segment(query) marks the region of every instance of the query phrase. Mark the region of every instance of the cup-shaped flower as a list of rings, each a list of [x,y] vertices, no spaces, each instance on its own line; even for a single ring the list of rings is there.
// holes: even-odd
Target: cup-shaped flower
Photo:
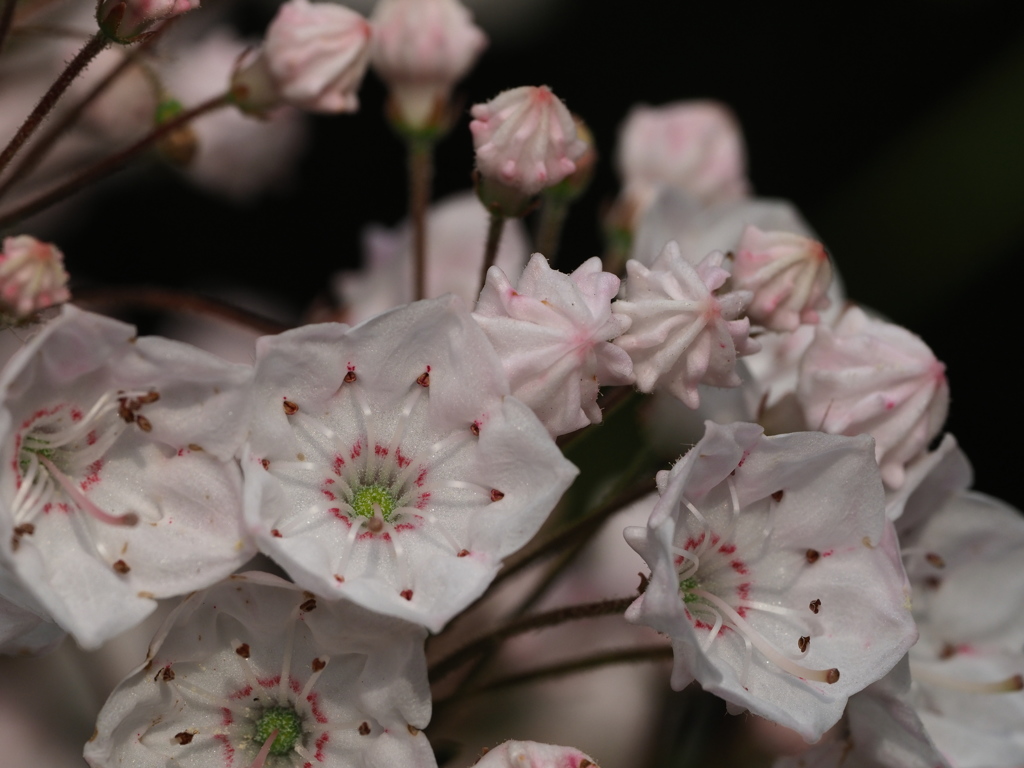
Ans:
[[[883,490],[870,440],[804,432],[766,438],[760,425],[737,423],[723,427],[708,421],[705,436],[670,470],[657,475],[661,497],[646,528],[626,528],[626,540],[647,560],[653,574],[646,591],[627,611],[627,619],[648,625],[671,636],[674,654],[672,686],[679,690],[696,678],[702,687],[739,706],[796,730],[812,742],[840,719],[848,697],[880,678],[904,655],[917,636],[909,605],[909,589],[891,524],[886,520]]]
[[[640,105],[631,110],[620,131],[617,155],[619,170],[625,185],[624,195],[637,210],[644,210],[660,190],[667,187],[684,191],[705,206],[741,198],[747,193],[745,146],[737,120],[726,106],[712,101],[675,102],[659,107]]]
[[[397,108],[400,121],[413,128],[421,128],[430,124],[432,118],[443,112],[453,85],[467,73],[487,44],[487,35],[473,23],[470,12],[457,0],[383,0],[375,7],[371,20],[374,30],[372,63],[375,70],[391,89],[392,104]]]
[[[748,309],[748,314],[753,322],[773,331],[795,331],[802,323],[813,324],[819,321],[818,311],[829,306],[828,290],[832,281],[832,269],[828,254],[821,243],[794,233],[779,231],[764,231],[750,224],[745,230],[736,249],[732,276],[734,288],[753,292],[753,298]]]
[[[570,747],[544,744],[536,742],[512,740],[504,742],[498,746],[489,750],[474,764],[474,768],[599,768],[595,761],[577,749]]]
[[[629,318],[613,310],[612,300],[619,290],[619,278],[602,270],[600,258],[591,258],[569,276],[550,268],[544,255],[534,254],[514,287],[501,269],[491,266],[474,315],[499,355],[511,385],[513,396],[530,406],[554,437],[601,421],[601,411],[596,402],[599,385],[627,385],[633,381],[631,360],[624,350],[609,342],[629,328]]]
[[[921,632],[921,641],[909,651],[912,680],[911,700],[930,737],[956,768],[1010,768],[1024,763],[1024,521],[1020,512],[993,498],[970,492],[960,492],[935,511],[905,556],[913,588],[914,615]]]
[[[0,312],[12,316],[14,320],[25,318],[40,310],[70,300],[70,294],[67,288],[68,275],[63,266],[63,254],[54,245],[41,242],[30,236],[5,237],[0,255]]]
[[[250,440],[243,459],[248,524],[261,545],[301,585],[317,594],[348,598],[373,610],[415,621],[436,631],[480,594],[492,580],[503,558],[520,547],[535,533],[576,473],[528,407],[508,395],[508,384],[495,353],[458,298],[447,296],[394,310],[351,329],[338,323],[308,326],[257,342],[255,407]]]
[[[578,136],[576,124],[564,103],[546,86],[523,86],[502,92],[491,101],[473,106],[471,112],[473,119],[470,125],[476,152],[476,164],[480,175],[530,197],[558,183],[576,170],[576,162],[586,151],[586,144]]]
[[[436,765],[422,728],[429,722],[431,708],[422,643],[426,633],[419,627],[364,610],[345,601],[318,600],[291,583],[263,572],[236,575],[208,590],[190,595],[168,618],[151,645],[146,662],[115,689],[99,715],[96,733],[86,746],[85,757],[92,768],[188,766],[310,768],[314,765],[356,765],[374,768]]]
[[[481,276],[484,253],[481,245],[487,237],[489,215],[471,191],[443,199],[430,206],[427,215],[426,266],[426,298],[436,298],[446,293],[455,293],[470,307],[476,302],[481,290]],[[335,292],[340,300],[344,321],[354,324],[413,301],[413,250],[410,226],[406,223],[392,231],[371,224],[363,234],[363,269],[358,272],[344,272],[335,277]],[[522,222],[514,219],[506,222],[495,262],[507,274],[520,274],[529,254],[528,242]]]
[[[97,6],[97,21],[106,36],[118,43],[132,43],[156,24],[199,7],[199,0],[100,0]]]
[[[5,471],[0,477],[0,557],[40,605],[85,647],[93,647],[138,622],[156,607],[155,600],[205,587],[237,569],[252,553],[241,519],[241,475],[232,457],[242,441],[251,368],[230,364],[186,344],[154,337],[137,338],[134,327],[68,306],[10,361],[0,380],[0,460]]]
[[[866,433],[874,437],[876,455],[886,486],[899,489],[904,481],[907,464],[918,457],[940,430],[948,413],[949,389],[944,366],[920,338],[903,327],[870,317],[858,307],[850,307],[834,326],[818,325],[813,341],[803,356],[799,373],[798,396],[808,427],[834,434],[854,435]]]
[[[344,6],[331,2],[312,3],[307,0],[289,0],[280,7],[268,28],[261,53],[234,75],[236,98],[243,110],[262,112],[279,100],[310,111],[328,113],[355,112],[359,105],[357,94],[369,63],[372,29],[364,17]]]
[[[739,386],[740,380],[735,370],[737,357],[758,351],[759,345],[748,337],[750,320],[741,316],[751,297],[749,292],[737,291],[716,295],[730,275],[721,267],[724,257],[721,252],[712,252],[694,267],[683,259],[676,244],[670,241],[650,269],[634,260],[627,262],[627,279],[623,298],[613,305],[614,310],[630,319],[629,330],[613,342],[628,353],[633,363],[638,388],[645,393],[658,388],[666,389],[692,409],[699,406],[698,384],[726,387]]]

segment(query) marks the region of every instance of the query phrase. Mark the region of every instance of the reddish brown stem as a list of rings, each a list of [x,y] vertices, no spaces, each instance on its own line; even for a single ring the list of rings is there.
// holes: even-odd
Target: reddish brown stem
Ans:
[[[0,173],[2,173],[20,149],[36,131],[70,85],[97,55],[108,46],[109,42],[102,32],[97,32],[75,56],[41,99],[0,155]]]
[[[409,153],[409,172],[410,216],[413,234],[414,276],[413,296],[416,301],[427,297],[426,284],[427,255],[426,251],[427,233],[427,213],[431,192],[433,169],[432,142],[411,137],[408,141]]]
[[[0,229],[7,227],[25,218],[43,210],[97,181],[119,170],[137,156],[147,150],[161,139],[197,117],[231,103],[231,93],[225,93],[200,104],[161,124],[144,137],[128,147],[96,163],[58,186],[39,195],[14,209],[0,215]]]
[[[130,287],[79,289],[75,291],[75,303],[98,309],[109,310],[134,308],[138,309],[192,313],[212,317],[246,327],[262,334],[275,334],[288,330],[290,326],[218,300],[189,293],[170,289],[139,286]]]

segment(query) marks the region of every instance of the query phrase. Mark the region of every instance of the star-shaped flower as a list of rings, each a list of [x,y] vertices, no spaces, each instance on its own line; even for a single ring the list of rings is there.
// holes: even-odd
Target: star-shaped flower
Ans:
[[[341,324],[306,326],[257,343],[256,398],[250,441],[244,457],[248,524],[262,547],[302,586],[320,595],[343,596],[372,609],[418,622],[436,631],[480,594],[497,572],[501,559],[522,546],[535,533],[576,473],[531,411],[508,393],[508,383],[493,349],[460,301],[451,295],[394,310],[351,329]]]
[[[633,381],[631,361],[625,351],[609,342],[629,328],[629,318],[614,310],[612,301],[619,289],[619,278],[602,270],[600,258],[591,258],[569,276],[550,268],[544,255],[534,254],[515,286],[497,266],[490,269],[474,315],[498,353],[510,381],[513,395],[531,407],[552,434],[557,436],[601,421],[601,412],[596,402],[599,386],[628,384]]]
[[[146,662],[116,688],[99,715],[96,734],[85,747],[85,758],[93,768],[218,765],[224,768],[311,768],[315,765],[357,765],[372,768],[435,766],[434,756],[421,730],[428,724],[431,709],[421,627],[366,611],[345,601],[318,600],[291,583],[263,572],[238,575],[208,590],[191,595],[170,615],[151,645]]]
[[[53,619],[89,648],[137,623],[156,607],[155,599],[177,595],[209,585],[235,570],[253,553],[241,521],[241,475],[232,457],[242,441],[251,369],[234,365],[187,345],[155,337],[137,338],[133,326],[65,306],[62,313],[11,359],[0,380],[0,494],[0,558]]]
[[[869,439],[805,433],[765,437],[759,425],[737,423],[723,427],[708,421],[705,437],[668,472],[658,473],[661,497],[646,528],[626,528],[626,539],[647,561],[653,571],[647,591],[627,610],[627,618],[669,634],[674,649],[673,688],[680,689],[696,679],[705,690],[795,730],[813,742],[841,717],[848,697],[883,676],[916,640],[906,579],[899,557],[894,530],[885,517],[884,494]]]

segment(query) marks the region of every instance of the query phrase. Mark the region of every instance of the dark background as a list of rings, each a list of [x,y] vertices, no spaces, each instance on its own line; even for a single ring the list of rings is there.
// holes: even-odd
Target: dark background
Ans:
[[[975,0],[894,0],[884,3],[708,3],[644,0],[616,4],[569,0],[514,39],[497,37],[461,90],[469,105],[521,84],[547,84],[592,127],[603,162],[588,195],[573,209],[563,243],[563,269],[601,252],[598,213],[618,189],[610,160],[618,124],[633,103],[712,97],[733,107],[747,134],[750,177],[759,195],[792,199],[832,251],[851,295],[922,335],[948,367],[953,400],[948,424],[975,464],[978,488],[1022,507],[1024,494],[1016,475],[1020,451],[1014,442],[1024,426],[1012,371],[1022,350],[1015,326],[1024,239],[1024,3]],[[367,220],[395,224],[406,210],[403,148],[380,119],[385,90],[371,74],[362,91],[359,115],[318,119],[294,189],[242,208],[196,191],[167,170],[158,170],[133,186],[113,184],[93,205],[93,214],[60,243],[79,283],[137,284],[151,281],[186,288],[248,286],[286,297],[296,312],[325,291],[329,274],[358,263],[360,229]],[[465,117],[438,150],[437,197],[468,187],[473,150]],[[244,32],[259,33],[271,14],[248,6],[233,15]]]

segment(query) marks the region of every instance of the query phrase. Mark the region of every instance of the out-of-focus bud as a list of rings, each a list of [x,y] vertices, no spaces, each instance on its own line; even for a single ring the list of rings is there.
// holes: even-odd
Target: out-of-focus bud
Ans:
[[[162,158],[172,165],[181,168],[188,167],[195,157],[198,149],[198,138],[193,128],[188,125],[182,125],[165,136],[157,143],[156,148]],[[155,122],[159,126],[173,119],[185,109],[180,102],[172,98],[165,98],[158,105],[156,111]]]
[[[732,280],[734,289],[753,291],[754,297],[748,309],[748,315],[753,322],[773,331],[794,331],[802,324],[816,324],[819,319],[818,310],[828,308],[830,301],[827,293],[832,281],[832,270],[828,254],[820,242],[793,233],[778,231],[765,232],[752,225],[747,225],[736,251]]]
[[[157,23],[179,15],[199,7],[199,0],[101,0],[98,5],[96,17],[101,30],[112,41],[123,44],[133,43]]]
[[[488,42],[486,35],[473,23],[471,13],[457,0],[381,0],[373,14],[374,42],[372,48],[372,63],[379,76],[389,85],[391,93],[391,107],[398,122],[412,130],[421,130],[443,124],[451,89],[471,68]]]
[[[531,198],[545,189],[558,183],[577,170],[576,162],[587,150],[586,144],[578,137],[576,124],[566,106],[546,87],[523,86],[503,92],[487,103],[475,105],[471,111],[473,119],[470,125],[476,151],[476,163],[480,178],[478,193],[489,210],[508,216],[523,216]]]
[[[3,239],[3,249],[0,253],[0,313],[7,316],[4,321],[20,321],[43,309],[70,300],[70,294],[67,288],[68,275],[63,266],[63,253],[53,245],[41,242],[30,236],[22,235]]]
[[[263,113],[282,101],[312,112],[331,113],[355,112],[359,105],[356,92],[361,84],[369,62],[372,30],[365,18],[350,9],[331,2],[310,3],[306,0],[291,0],[282,6],[268,28],[263,46],[259,54],[237,68],[231,80],[235,102],[244,112]]]
[[[474,768],[598,768],[597,764],[587,755],[575,748],[524,741],[507,741],[485,753],[476,764]]]
[[[618,166],[625,184],[624,194],[637,209],[645,209],[660,189],[667,187],[683,190],[705,205],[738,199],[747,193],[745,150],[742,135],[734,115],[723,105],[709,101],[675,102],[661,107],[637,106],[632,109],[621,129],[618,150]]]

